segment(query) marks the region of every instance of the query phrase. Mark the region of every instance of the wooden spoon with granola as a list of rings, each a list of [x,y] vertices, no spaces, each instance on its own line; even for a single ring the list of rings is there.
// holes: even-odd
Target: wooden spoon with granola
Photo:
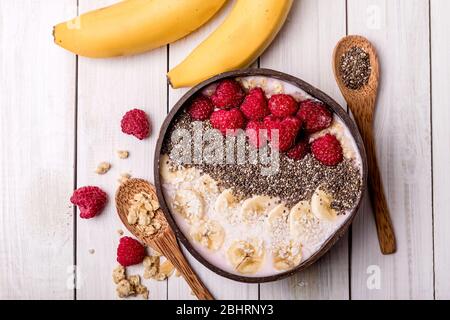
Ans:
[[[129,179],[120,186],[116,193],[116,206],[118,214],[122,222],[131,233],[149,246],[163,255],[168,259],[183,276],[199,300],[214,300],[213,296],[201,281],[191,267],[182,253],[175,236],[159,206],[154,186],[142,179]],[[143,204],[145,209],[141,209]]]

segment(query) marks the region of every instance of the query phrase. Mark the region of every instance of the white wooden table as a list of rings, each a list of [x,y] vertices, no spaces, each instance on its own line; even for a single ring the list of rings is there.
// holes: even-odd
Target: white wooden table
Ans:
[[[119,236],[116,231],[122,228],[113,206],[113,197],[119,174],[124,172],[153,181],[152,167],[154,148],[158,130],[168,110],[186,90],[169,89],[165,77],[166,70],[175,65],[217,26],[230,8],[231,2],[221,14],[200,31],[174,44],[140,56],[103,60],[77,58],[52,43],[51,29],[54,24],[91,9],[112,3],[116,0],[0,0],[0,299],[115,299],[115,290],[111,278]],[[373,41],[379,51],[382,67],[382,83],[376,119],[376,134],[380,164],[398,241],[398,253],[389,257],[380,254],[370,205],[365,203],[349,234],[318,263],[306,271],[286,280],[270,284],[246,285],[221,278],[190,258],[194,266],[215,296],[224,299],[450,299],[450,211],[448,202],[450,187],[450,18],[450,0],[296,0],[288,22],[270,49],[260,58],[259,66],[283,71],[299,77],[320,88],[345,105],[333,79],[331,61],[332,48],[345,34],[361,34]],[[102,215],[90,221],[81,220],[68,201],[74,187],[96,184],[108,191],[111,201]],[[120,132],[120,116],[133,107],[143,108],[150,115],[154,128],[152,138],[141,142]],[[167,282],[147,282],[151,299],[193,299],[189,289],[181,278],[172,277]],[[112,170],[105,176],[97,176],[93,171],[100,161],[113,162]],[[120,149],[130,150],[129,160],[119,160],[114,152]],[[77,289],[71,286],[75,264],[78,277]],[[130,272],[140,272],[139,266]]]

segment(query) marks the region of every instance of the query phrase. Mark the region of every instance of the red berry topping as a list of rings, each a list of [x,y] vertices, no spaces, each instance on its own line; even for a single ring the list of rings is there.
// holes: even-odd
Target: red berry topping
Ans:
[[[243,129],[245,126],[245,119],[242,113],[239,109],[233,109],[231,110],[219,110],[214,112],[211,116],[210,120],[212,127],[220,131],[225,135],[228,131],[232,131],[232,133],[239,129]]]
[[[239,107],[245,97],[245,93],[240,84],[234,80],[228,79],[220,82],[217,87],[215,93],[210,97],[216,107],[223,109],[227,109]]]
[[[298,110],[298,105],[296,101],[292,96],[284,94],[279,94],[271,97],[269,101],[269,107],[270,111],[274,116],[278,117],[282,117],[282,118],[294,115]]]
[[[188,112],[192,119],[196,121],[203,121],[208,120],[214,110],[214,107],[209,97],[202,95],[200,96],[196,97],[192,102],[188,109]]]
[[[104,191],[97,187],[93,186],[85,186],[87,187],[82,187],[74,191],[74,192],[70,199],[71,203],[79,207],[80,213],[80,217],[83,219],[89,219],[94,217],[100,213],[104,208],[106,204],[108,199],[107,195]]]
[[[121,265],[125,267],[141,263],[146,255],[144,246],[136,240],[130,237],[122,237],[119,244],[117,248],[117,260]]]
[[[314,156],[318,161],[327,166],[335,166],[339,164],[339,163],[343,161],[343,152],[341,144],[335,136],[330,134],[328,134],[320,138],[319,138],[312,143],[311,149]]]
[[[292,148],[288,151],[287,156],[292,159],[295,160],[302,160],[310,151],[310,147],[308,142],[304,140],[303,140],[298,143]]]
[[[292,147],[301,128],[301,122],[298,118],[292,117],[288,117],[284,119],[278,118],[273,116],[269,116],[264,119],[264,124],[268,132],[268,136],[270,141],[273,148],[277,149],[282,152],[284,152],[288,150]],[[278,138],[276,142],[276,137]]]
[[[150,124],[146,113],[142,110],[136,109],[127,112],[122,119],[121,124],[122,132],[126,134],[134,136],[140,140],[142,140],[148,137],[150,133]]]
[[[315,133],[326,129],[331,126],[333,119],[333,115],[324,104],[313,100],[308,100],[301,102],[299,111],[297,115],[303,122],[305,130],[309,133]]]
[[[250,91],[244,100],[240,108],[243,113],[247,119],[252,120],[263,120],[270,112],[267,105],[267,100],[264,91],[260,88],[255,88],[250,90]]]
[[[260,148],[266,145],[267,141],[267,131],[263,122],[254,121],[250,121],[247,125],[246,130],[246,134],[249,139],[249,143],[256,148]]]

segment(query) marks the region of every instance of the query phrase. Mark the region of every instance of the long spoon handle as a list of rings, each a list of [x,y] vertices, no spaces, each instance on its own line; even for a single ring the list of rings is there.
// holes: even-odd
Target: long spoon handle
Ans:
[[[370,109],[370,106],[353,106],[349,105],[350,109],[355,111],[354,113],[356,121],[360,130],[366,150],[367,155],[369,176],[368,179],[370,197],[373,208],[378,236],[380,246],[382,253],[386,255],[396,253],[396,241],[393,227],[385,195],[378,163],[376,153],[373,130],[373,124],[372,117],[367,114],[361,114],[357,111]]]
[[[170,230],[166,231],[164,236],[154,241],[153,241],[152,245],[156,247],[175,267],[183,276],[193,292],[199,300],[214,300],[214,298],[206,287],[198,277],[184,256],[176,240],[174,233]]]

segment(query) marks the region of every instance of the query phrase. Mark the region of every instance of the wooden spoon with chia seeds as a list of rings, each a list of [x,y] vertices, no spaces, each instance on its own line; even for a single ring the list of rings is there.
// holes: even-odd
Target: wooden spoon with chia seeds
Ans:
[[[155,217],[161,225],[161,228],[155,233],[151,235],[147,235],[140,231],[136,226],[129,223],[127,217],[131,201],[135,195],[144,192],[151,196],[153,200],[157,200],[156,190],[153,185],[142,179],[129,179],[118,188],[115,199],[116,203],[117,212],[122,222],[131,233],[143,242],[166,257],[183,276],[199,300],[214,300],[212,295],[198,277],[185,258],[178,244],[174,233],[170,227],[160,208],[155,213]]]
[[[384,191],[376,155],[373,126],[374,114],[379,84],[379,78],[380,74],[378,57],[374,47],[366,38],[359,36],[346,36],[337,45],[334,51],[333,58],[333,68],[335,77],[339,87],[353,115],[361,133],[365,146],[367,154],[369,174],[368,178],[369,186],[369,192],[374,212],[378,236],[382,254],[391,254],[396,252],[396,240]]]

